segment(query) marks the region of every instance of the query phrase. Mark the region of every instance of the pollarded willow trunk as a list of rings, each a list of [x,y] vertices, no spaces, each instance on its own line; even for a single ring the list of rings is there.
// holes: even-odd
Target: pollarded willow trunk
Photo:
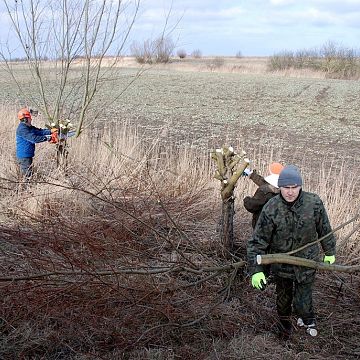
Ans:
[[[234,209],[234,197],[231,197],[222,202],[222,214],[220,222],[221,225],[220,230],[220,235],[223,248],[227,250],[226,253],[233,253],[234,247],[233,221],[235,212]]]
[[[57,156],[57,165],[58,169],[59,169],[66,174],[67,168],[67,163],[68,153],[66,141],[63,141],[56,144]]]
[[[237,182],[245,169],[249,165],[249,161],[245,156],[247,155],[243,150],[240,155],[236,153],[232,147],[223,147],[212,153],[212,158],[216,163],[217,168],[214,177],[221,181],[222,212],[220,222],[220,232],[221,242],[224,252],[227,257],[234,251],[234,241],[233,224],[235,211],[234,210],[234,200],[235,202],[234,190]]]
[[[74,125],[67,119],[60,119],[46,126],[52,131],[52,134],[57,133],[56,148],[57,168],[60,169],[66,176],[67,167],[68,153],[69,155],[67,141],[69,137],[75,136]]]

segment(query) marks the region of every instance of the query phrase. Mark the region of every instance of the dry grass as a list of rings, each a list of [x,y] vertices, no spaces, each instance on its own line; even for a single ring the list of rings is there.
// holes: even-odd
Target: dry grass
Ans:
[[[216,231],[220,201],[217,182],[212,179],[213,170],[209,153],[190,147],[176,148],[162,143],[160,134],[152,140],[144,140],[135,127],[123,122],[114,133],[105,130],[94,137],[85,132],[81,137],[70,141],[69,169],[66,176],[55,168],[54,149],[51,144],[38,144],[36,158],[37,178],[29,190],[20,190],[14,158],[14,136],[4,136],[0,145],[1,203],[1,234],[0,266],[3,277],[25,277],[24,281],[0,282],[2,304],[0,315],[1,338],[0,356],[4,358],[87,359],[93,358],[156,359],[280,359],[349,359],[358,357],[359,350],[353,347],[360,326],[357,315],[359,310],[359,277],[345,275],[320,274],[315,295],[319,313],[319,335],[315,340],[296,330],[293,340],[286,344],[279,342],[271,330],[276,321],[274,306],[274,290],[271,286],[260,294],[250,288],[246,272],[240,272],[231,284],[232,272],[220,272],[212,279],[207,272],[193,272],[192,268],[224,265],[228,262],[219,256],[221,250]],[[316,176],[305,175],[307,188],[319,192],[327,207],[333,224],[338,224],[352,216],[360,200],[354,196],[356,178],[345,173],[346,165],[339,170],[321,169]],[[254,187],[247,178],[241,178],[237,190],[236,235],[240,257],[251,233],[250,216],[242,209],[241,198],[254,192]],[[341,240],[345,232],[340,234],[339,261],[360,256],[358,231],[344,245]],[[266,163],[282,158],[280,153],[268,148],[263,152],[249,154],[259,172],[266,173]],[[17,124],[15,107],[2,107],[0,126],[6,134],[14,133]],[[135,270],[158,271],[152,274],[128,273]],[[30,275],[53,273],[36,279]],[[241,150],[240,142],[234,148]],[[37,125],[43,126],[39,117]]]
[[[211,66],[218,61],[219,57],[209,56],[199,58],[187,57],[182,59],[175,57],[171,59],[168,63],[148,64],[139,64],[134,57],[129,56],[125,56],[117,59],[109,57],[102,60],[103,66],[108,67],[120,68],[141,69],[143,70],[152,69],[189,72],[205,72],[230,73],[268,75],[278,77],[323,79],[327,78],[326,73],[308,68],[300,69],[292,68],[274,71],[269,72],[268,63],[269,57],[222,57],[221,66]],[[13,62],[11,65],[15,71],[23,70],[26,65],[22,62]],[[83,66],[83,60],[79,59],[72,63],[74,68],[79,68]],[[52,69],[55,64],[51,62],[44,62],[42,68]]]
[[[170,62],[165,64],[147,65],[144,66],[137,63],[134,57],[123,57],[116,62],[115,67],[136,68],[154,68],[158,69],[191,72],[206,72],[229,73],[252,74],[269,74],[268,67],[268,57],[244,57],[240,58],[234,57],[222,57],[223,63],[219,66],[211,66],[217,59],[217,57],[208,57],[199,58],[187,57],[183,59],[176,58],[172,58]],[[288,69],[286,70],[270,72],[272,76],[280,76],[298,78],[310,78],[325,79],[327,75],[321,72],[309,69]],[[110,58],[104,60],[104,66],[114,65],[114,60]],[[81,65],[81,61],[79,59],[77,65]]]
[[[331,166],[322,166],[316,174],[315,180],[313,174],[307,174],[307,183],[311,184],[310,190],[318,194],[322,199],[328,210],[328,214],[334,228],[349,220],[360,210],[359,205],[359,199],[356,195],[358,190],[358,182],[357,177],[347,171],[346,166],[343,164],[340,168],[336,170]],[[359,225],[360,221],[355,221],[348,226],[342,229],[338,233],[338,246],[344,256],[346,256],[346,260],[350,260],[355,255],[359,254],[360,249],[358,245],[360,238],[360,232],[356,231],[351,237],[347,238],[348,234]]]

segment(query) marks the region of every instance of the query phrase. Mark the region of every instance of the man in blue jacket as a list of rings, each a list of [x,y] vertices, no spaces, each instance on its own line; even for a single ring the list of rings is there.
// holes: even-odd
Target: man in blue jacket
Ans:
[[[20,171],[24,176],[26,180],[29,180],[32,175],[33,171],[32,167],[33,159],[35,152],[35,144],[47,141],[56,142],[55,138],[52,134],[50,129],[40,129],[32,125],[31,124],[32,120],[32,116],[30,112],[27,108],[22,108],[18,113],[18,118],[20,121],[16,131],[16,154],[17,160],[20,166]]]

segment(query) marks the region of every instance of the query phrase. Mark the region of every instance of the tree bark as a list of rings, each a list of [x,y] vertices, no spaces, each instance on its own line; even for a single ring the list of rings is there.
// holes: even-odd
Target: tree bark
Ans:
[[[57,167],[63,171],[66,175],[67,167],[67,163],[68,153],[66,144],[65,142],[63,143],[59,143],[56,145],[57,155]]]
[[[234,206],[234,199],[235,198],[231,197],[222,201],[222,207],[221,232],[221,242],[223,245],[224,249],[231,253],[233,252],[234,248],[234,240],[233,223],[234,213],[235,215]]]

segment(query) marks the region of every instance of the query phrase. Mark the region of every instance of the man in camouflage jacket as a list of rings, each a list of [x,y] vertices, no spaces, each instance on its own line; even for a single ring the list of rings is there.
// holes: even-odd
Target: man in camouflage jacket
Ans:
[[[328,234],[332,231],[326,211],[322,202],[318,195],[302,191],[302,179],[299,171],[295,166],[289,165],[281,171],[278,182],[280,194],[272,198],[264,207],[257,222],[252,239],[248,243],[248,259],[253,288],[263,289],[266,283],[263,265],[256,264],[256,256],[271,253],[285,253],[295,250]],[[299,317],[298,322],[308,327],[315,327],[315,316],[312,301],[312,291],[316,270],[304,267],[285,264],[271,264],[271,271],[275,278],[277,299],[276,298],[277,311],[280,318],[281,329],[288,335],[291,331],[290,317],[292,313],[292,306]],[[336,241],[334,236],[330,235],[319,243],[325,253],[324,262],[333,263],[335,259],[335,251]],[[319,261],[319,247],[317,243],[295,253],[294,256]]]

